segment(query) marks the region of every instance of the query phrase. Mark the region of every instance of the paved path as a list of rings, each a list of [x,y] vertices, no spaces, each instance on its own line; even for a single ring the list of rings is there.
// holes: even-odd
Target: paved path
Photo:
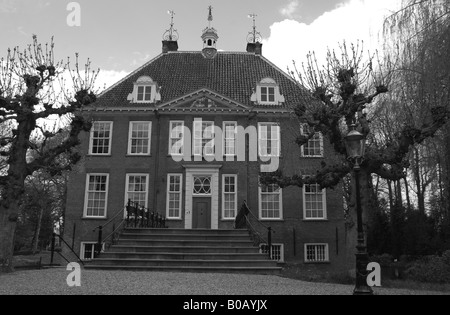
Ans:
[[[61,294],[66,295],[102,295],[107,294],[124,295],[348,295],[352,293],[353,286],[333,284],[311,283],[274,276],[230,274],[209,274],[146,272],[107,271],[82,270],[81,288],[68,288],[66,281],[69,272],[64,269],[50,269],[52,270],[21,271],[11,274],[0,274],[0,295],[32,295],[36,294],[47,295]],[[435,292],[411,291],[400,289],[375,289],[378,295],[443,294]]]

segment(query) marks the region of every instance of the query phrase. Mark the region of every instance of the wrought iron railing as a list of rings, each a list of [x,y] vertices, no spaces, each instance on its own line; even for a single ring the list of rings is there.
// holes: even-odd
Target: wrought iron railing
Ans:
[[[267,251],[270,259],[272,258],[272,233],[276,233],[271,227],[264,224],[255,216],[249,208],[246,201],[244,201],[236,217],[234,227],[235,229],[239,229],[246,228],[249,232],[251,236],[255,246],[259,246],[264,243],[268,249]],[[258,224],[265,230],[267,230],[267,238],[264,238],[262,234],[258,230],[254,225]],[[251,222],[252,218],[255,224]]]
[[[114,245],[118,242],[122,230],[127,227],[142,228],[166,228],[166,218],[157,212],[153,212],[136,202],[129,200],[126,206],[118,211],[108,222],[101,226],[95,227],[94,232],[98,229],[98,235],[97,242],[95,246],[95,258],[101,253],[104,245],[108,248],[112,245]],[[113,223],[112,232],[104,238],[103,233],[111,223]],[[118,222],[116,222],[120,215],[122,215],[122,219]]]
[[[127,227],[144,228],[166,228],[166,218],[157,212],[153,212],[149,209],[144,207],[138,203],[129,200],[127,207],[127,212],[126,223]]]

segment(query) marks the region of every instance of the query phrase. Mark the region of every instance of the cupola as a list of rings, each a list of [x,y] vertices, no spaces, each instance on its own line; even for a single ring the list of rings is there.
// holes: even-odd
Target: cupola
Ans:
[[[212,15],[212,6],[209,6],[208,25],[208,27],[203,30],[203,33],[201,37],[203,41],[203,51],[202,49],[203,55],[207,58],[214,58],[217,53],[216,45],[217,41],[219,38],[217,31],[217,30],[212,27],[213,16]]]

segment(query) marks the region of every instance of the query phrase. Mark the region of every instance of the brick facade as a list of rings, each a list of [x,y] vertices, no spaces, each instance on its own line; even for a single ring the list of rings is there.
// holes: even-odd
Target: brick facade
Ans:
[[[75,252],[81,252],[81,242],[97,242],[97,233],[93,231],[97,226],[104,224],[123,208],[127,201],[125,196],[126,174],[147,174],[149,178],[147,208],[166,214],[167,196],[167,174],[183,174],[181,220],[169,220],[167,224],[170,228],[186,228],[186,193],[191,187],[186,179],[187,169],[194,166],[207,167],[211,164],[218,169],[218,191],[213,196],[218,204],[218,217],[217,228],[222,229],[233,229],[233,221],[222,219],[222,175],[237,175],[237,190],[238,211],[244,200],[255,215],[259,217],[259,180],[260,162],[237,162],[175,162],[169,154],[170,121],[183,121],[191,131],[194,119],[201,118],[205,121],[214,121],[215,125],[221,127],[224,121],[234,121],[245,128],[251,126],[257,127],[259,122],[277,122],[281,128],[281,149],[280,168],[286,173],[314,174],[323,160],[333,160],[333,151],[324,140],[324,158],[302,158],[300,149],[294,141],[299,132],[299,122],[292,118],[289,110],[281,110],[271,107],[261,109],[245,107],[240,109],[223,99],[224,106],[231,106],[227,109],[222,107],[212,109],[182,109],[176,105],[132,106],[123,100],[122,106],[96,106],[84,112],[94,121],[113,121],[112,142],[110,156],[101,156],[89,155],[89,133],[82,134],[80,150],[85,157],[77,171],[72,173],[69,184],[66,217],[65,237],[71,242],[71,237],[75,234]],[[344,267],[345,245],[344,214],[341,188],[326,191],[326,202],[327,216],[326,220],[309,221],[304,219],[302,189],[298,187],[290,187],[282,190],[282,220],[261,221],[274,229],[273,244],[284,244],[284,258],[286,262],[305,263],[305,244],[328,244],[329,262],[316,265],[305,264],[305,268],[326,268],[330,270],[339,270]],[[91,219],[83,217],[86,193],[86,176],[92,173],[109,174],[109,182],[107,204],[107,216],[103,219]],[[133,121],[151,121],[151,151],[149,156],[128,156],[129,124]],[[276,72],[281,91],[285,94],[294,93],[295,87],[283,85],[282,76],[270,63],[264,62],[269,70],[254,77],[250,76],[245,79],[255,84],[272,72]],[[99,104],[106,99],[111,99],[115,89],[131,92],[133,88],[131,84],[140,74],[131,74],[128,86],[126,81],[121,83],[101,97]],[[148,68],[146,73],[159,82],[163,80]],[[175,98],[167,96],[162,93],[162,103],[170,103]],[[239,97],[232,94],[224,96],[237,101]],[[262,57],[249,53],[247,55],[260,61]],[[106,230],[105,235],[112,231]],[[164,85],[162,91],[168,88]]]

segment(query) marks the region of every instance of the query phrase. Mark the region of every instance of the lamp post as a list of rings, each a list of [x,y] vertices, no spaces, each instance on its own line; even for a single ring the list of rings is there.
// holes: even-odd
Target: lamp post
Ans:
[[[356,285],[354,291],[354,295],[373,295],[373,290],[367,283],[367,274],[368,276],[367,268],[369,261],[365,240],[363,225],[360,188],[360,175],[361,165],[364,159],[365,147],[365,139],[364,135],[356,130],[356,126],[352,125],[351,130],[345,138],[345,141],[348,160],[352,163],[355,177],[357,221],[357,229],[358,237],[357,241],[356,266]]]

